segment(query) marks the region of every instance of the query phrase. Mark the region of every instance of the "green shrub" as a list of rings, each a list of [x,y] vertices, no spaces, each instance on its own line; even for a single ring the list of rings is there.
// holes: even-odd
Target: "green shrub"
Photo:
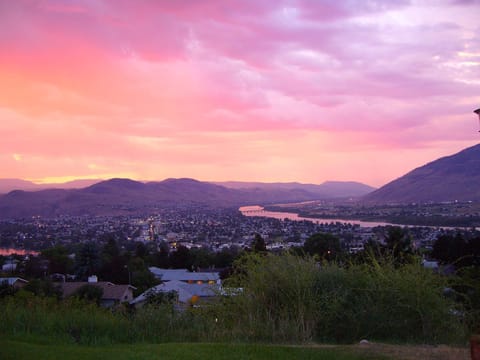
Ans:
[[[456,316],[456,305],[442,295],[447,284],[445,279],[424,268],[418,263],[405,264],[399,267],[388,261],[382,263],[372,260],[371,264],[354,265],[342,268],[336,265],[325,265],[318,274],[316,287],[320,290],[319,303],[322,310],[318,322],[317,337],[323,340],[349,342],[364,338],[381,340],[432,343],[462,341],[467,335],[461,319]]]
[[[233,298],[224,309],[224,326],[231,329],[233,335],[249,339],[268,341],[305,341],[316,339],[324,341],[351,342],[366,338],[378,340],[431,343],[463,341],[466,337],[466,331],[455,303],[443,296],[443,291],[447,285],[446,280],[421,266],[419,262],[393,266],[394,262],[387,259],[380,262],[373,258],[366,264],[342,266],[325,262],[319,266],[310,257],[302,258],[287,254],[279,256],[249,256],[237,264],[239,271],[232,281],[243,288],[243,292]]]
[[[230,329],[235,337],[239,336],[249,340],[257,340],[282,342],[286,341],[291,342],[308,341],[314,337],[319,308],[317,303],[318,291],[315,287],[315,279],[319,270],[312,258],[305,259],[292,255],[286,254],[281,256],[265,255],[267,256],[249,255],[240,260],[237,264],[237,274],[231,281],[231,285],[239,286],[243,291],[237,291],[236,295],[224,302],[223,314],[219,316],[223,325]]]

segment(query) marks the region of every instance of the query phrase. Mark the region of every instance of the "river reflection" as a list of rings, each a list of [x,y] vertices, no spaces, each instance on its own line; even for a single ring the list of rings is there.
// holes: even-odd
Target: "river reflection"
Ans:
[[[21,249],[11,248],[0,248],[0,255],[2,256],[6,256],[14,254],[21,255],[25,255],[29,254],[34,255],[38,255],[38,253],[37,251]]]
[[[259,206],[245,206],[238,209],[243,215],[248,216],[257,216],[273,218],[280,219],[280,220],[287,219],[297,221],[302,221],[304,220],[319,224],[332,223],[337,223],[358,225],[361,227],[370,227],[383,226],[394,225],[394,224],[383,222],[372,222],[356,220],[335,219],[329,218],[316,218],[302,217],[295,213],[283,212],[266,211],[263,207]]]

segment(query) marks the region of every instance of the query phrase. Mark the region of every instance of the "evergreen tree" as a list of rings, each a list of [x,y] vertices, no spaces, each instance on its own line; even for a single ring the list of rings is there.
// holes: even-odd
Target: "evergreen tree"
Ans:
[[[261,252],[265,252],[267,251],[265,242],[261,235],[257,233],[256,232],[252,245],[253,251],[258,253]]]

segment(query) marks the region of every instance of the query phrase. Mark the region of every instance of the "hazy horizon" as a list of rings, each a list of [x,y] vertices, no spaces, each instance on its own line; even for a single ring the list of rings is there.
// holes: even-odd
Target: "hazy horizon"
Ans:
[[[324,183],[333,182],[347,182],[362,183],[354,180],[349,180],[341,181],[333,179],[326,180],[318,184],[314,183],[305,183],[298,181],[273,181],[271,182],[257,181],[229,180],[208,180],[198,179],[190,177],[177,178],[171,177],[160,179],[148,179],[150,180],[131,178],[119,178],[122,179],[127,179],[135,181],[147,183],[148,182],[159,182],[171,179],[190,179],[199,181],[203,182],[214,183],[227,183],[231,182],[246,183],[263,183],[267,184],[274,183],[300,183],[306,185],[310,184],[313,185],[320,185]],[[38,182],[31,180],[27,179],[13,178],[0,178],[0,180],[25,181],[32,183],[36,185],[59,185],[68,183],[72,182],[91,181],[98,181],[98,182],[111,180],[116,178],[109,178],[105,179],[97,178],[93,178],[75,179],[62,182]],[[368,184],[361,183],[365,185],[370,185]]]
[[[73,180],[122,178],[139,179],[193,178],[204,181],[293,182],[320,184],[326,181],[356,181],[378,188],[419,166],[478,143],[478,119],[472,111],[480,106],[480,48],[479,1],[414,1],[398,0],[372,2],[287,0],[243,1],[118,1],[108,0],[63,2],[52,0],[37,2],[0,0],[0,81],[0,144],[1,178],[17,178],[42,183],[61,183]]]

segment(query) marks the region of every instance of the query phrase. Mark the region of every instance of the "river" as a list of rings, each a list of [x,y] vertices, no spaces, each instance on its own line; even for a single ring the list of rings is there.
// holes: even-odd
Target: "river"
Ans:
[[[264,208],[260,206],[244,206],[239,208],[239,210],[243,215],[248,216],[256,216],[274,218],[282,220],[286,219],[298,221],[302,221],[304,220],[313,222],[318,224],[323,223],[334,223],[351,224],[358,225],[361,227],[369,227],[369,228],[378,226],[399,225],[383,222],[374,222],[355,220],[338,219],[328,218],[316,218],[302,217],[295,213],[283,212],[277,212],[264,210]]]
[[[0,248],[0,256],[8,256],[13,254],[24,255],[30,254],[33,255],[38,255],[38,253],[37,251],[21,249],[11,248]]]

